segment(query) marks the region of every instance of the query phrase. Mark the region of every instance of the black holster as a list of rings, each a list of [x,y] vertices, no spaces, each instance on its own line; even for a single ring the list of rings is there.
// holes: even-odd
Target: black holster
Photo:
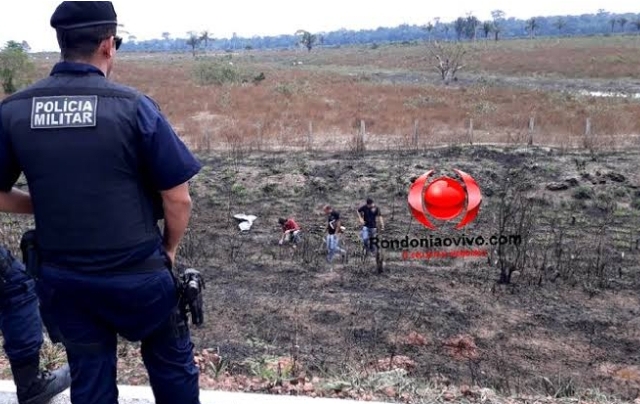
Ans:
[[[34,280],[38,279],[40,263],[40,257],[38,253],[38,248],[35,230],[29,230],[23,234],[20,244],[20,248],[22,253],[23,262],[27,272]]]
[[[196,326],[202,325],[204,321],[204,308],[202,291],[205,287],[205,282],[200,273],[200,272],[192,268],[186,268],[181,274],[182,291],[181,292],[182,298],[181,300],[185,318],[188,312],[191,316],[192,324]]]
[[[174,272],[174,268],[169,259],[167,257],[168,264],[177,287],[178,302],[181,316],[185,323],[189,324],[189,315],[191,318],[191,323],[196,326],[201,326],[204,321],[204,317],[203,308],[204,310],[202,291],[205,287],[205,282],[199,271],[192,268],[175,268],[177,275]]]
[[[51,310],[51,302],[55,292],[44,287],[38,280],[41,262],[38,247],[35,230],[29,230],[23,234],[20,244],[23,261],[27,274],[33,278],[36,284],[36,290],[39,298],[40,306],[40,316],[50,338],[53,343],[57,343],[62,342],[62,336],[53,319],[53,314]]]

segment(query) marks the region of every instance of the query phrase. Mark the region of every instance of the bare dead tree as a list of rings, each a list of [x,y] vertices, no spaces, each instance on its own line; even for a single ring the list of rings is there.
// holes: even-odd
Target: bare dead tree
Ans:
[[[463,61],[464,57],[467,53],[467,48],[463,43],[459,42],[454,43],[448,42],[443,44],[437,41],[434,41],[428,45],[428,47],[430,54],[435,60],[436,64],[436,68],[440,73],[443,81],[447,86],[452,80],[457,81],[456,73],[464,67]]]
[[[500,276],[497,284],[510,284],[513,272],[518,271],[522,273],[529,264],[533,252],[530,242],[535,233],[536,202],[527,195],[527,191],[530,186],[523,171],[519,170],[508,176],[499,192],[499,198],[496,215],[497,223],[498,239],[510,239],[515,242],[508,244],[500,243],[496,249],[495,263],[500,271]]]
[[[591,235],[590,240],[584,242],[584,247],[587,252],[584,256],[583,262],[586,272],[583,283],[586,288],[603,289],[609,287],[609,279],[612,278],[615,270],[616,264],[620,262],[619,253],[614,236],[616,228],[619,226],[616,222],[617,201],[609,195],[601,194],[596,200],[595,206],[600,212],[600,217],[596,218],[596,224],[589,233]]]

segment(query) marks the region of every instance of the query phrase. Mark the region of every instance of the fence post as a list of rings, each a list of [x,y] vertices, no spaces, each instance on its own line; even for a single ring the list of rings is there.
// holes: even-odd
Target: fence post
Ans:
[[[585,130],[585,136],[590,136],[591,134],[591,120],[588,116],[586,119]]]
[[[260,122],[258,122],[256,126],[258,131],[258,151],[262,152],[263,150],[263,138],[262,123]]]
[[[472,146],[473,144],[473,120],[471,117],[469,120],[468,135],[469,142]]]
[[[313,149],[313,125],[312,121],[309,121],[308,131],[307,140],[307,149],[308,151],[312,151]]]
[[[529,146],[533,145],[533,139],[535,128],[535,120],[533,116],[529,118],[529,125],[528,142],[527,142]]]
[[[364,120],[360,120],[360,130],[357,147],[358,152],[363,152],[365,148],[365,141],[366,127],[365,122]]]
[[[589,149],[593,146],[591,136],[592,129],[591,128],[591,120],[589,116],[588,118],[587,116],[585,125],[584,144],[585,148]]]
[[[419,134],[418,129],[419,121],[416,119],[414,122],[413,142],[413,147],[416,148],[418,147],[419,139]]]

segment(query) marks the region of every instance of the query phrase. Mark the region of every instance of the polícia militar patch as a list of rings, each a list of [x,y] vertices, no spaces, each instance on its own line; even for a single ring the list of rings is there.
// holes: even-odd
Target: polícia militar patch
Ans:
[[[34,97],[32,101],[31,122],[31,129],[51,129],[70,128],[93,127],[97,126],[97,96],[93,95],[78,95],[74,96],[64,96]]]

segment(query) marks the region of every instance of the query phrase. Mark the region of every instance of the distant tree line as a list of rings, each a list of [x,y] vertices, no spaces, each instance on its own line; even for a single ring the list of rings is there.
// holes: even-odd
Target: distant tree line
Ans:
[[[164,31],[158,39],[138,41],[135,35],[124,30],[126,41],[121,51],[142,52],[192,52],[194,56],[200,51],[207,50],[230,51],[257,49],[305,48],[309,51],[316,47],[335,47],[357,44],[378,45],[388,43],[410,43],[423,40],[434,41],[471,41],[545,37],[606,35],[626,33],[640,35],[640,14],[629,13],[615,14],[602,9],[594,14],[589,14],[543,17],[534,17],[526,20],[510,17],[500,10],[491,11],[491,19],[482,21],[471,13],[449,22],[443,22],[439,17],[420,25],[411,25],[405,24],[395,27],[382,27],[366,30],[352,30],[342,29],[337,31],[313,33],[303,30],[290,34],[275,36],[256,36],[248,38],[238,36],[234,33],[230,38],[216,38],[211,31],[189,31],[185,37],[173,38],[170,33]]]
[[[311,34],[303,29],[291,34],[275,36],[256,36],[248,38],[240,37],[234,33],[231,38],[215,38],[210,31],[199,32],[191,31],[183,38],[172,38],[168,32],[164,32],[159,39],[137,41],[134,35],[130,35],[122,51],[160,52],[167,51],[175,52],[188,51],[195,53],[199,50],[216,50],[231,51],[255,49],[270,49],[304,47],[310,51],[312,47],[322,46],[329,47],[357,44],[405,43],[423,40],[456,41],[492,40],[557,36],[587,36],[623,33],[633,33],[640,34],[640,14],[629,13],[623,14],[616,14],[601,10],[594,14],[541,17],[535,17],[525,20],[508,17],[502,10],[493,10],[491,20],[482,21],[472,14],[468,14],[450,22],[443,22],[437,17],[423,25],[411,25],[405,24],[395,27],[383,27],[367,30],[349,30],[345,29],[329,32]]]

